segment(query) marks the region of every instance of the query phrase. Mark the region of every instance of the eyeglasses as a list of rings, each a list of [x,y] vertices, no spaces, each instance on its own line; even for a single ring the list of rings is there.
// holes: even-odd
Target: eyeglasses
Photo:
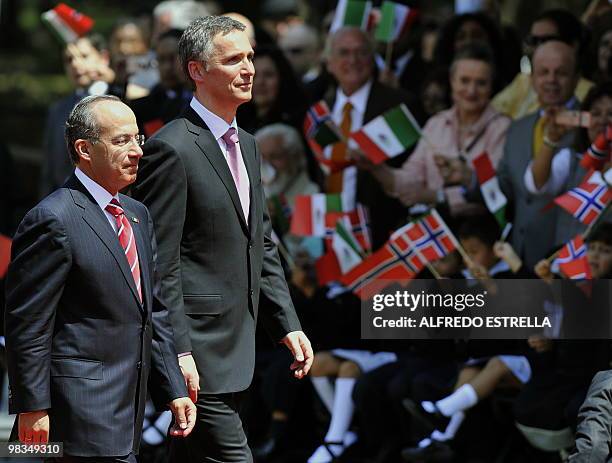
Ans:
[[[536,47],[548,41],[555,40],[559,40],[560,37],[557,35],[546,35],[538,36],[529,34],[525,39],[525,44],[532,47]]]
[[[143,146],[145,142],[145,135],[138,134],[133,136],[129,135],[121,135],[114,138],[108,141],[114,146],[119,147],[125,147],[131,143],[137,144],[135,145],[139,146]],[[106,141],[101,139],[91,141]]]

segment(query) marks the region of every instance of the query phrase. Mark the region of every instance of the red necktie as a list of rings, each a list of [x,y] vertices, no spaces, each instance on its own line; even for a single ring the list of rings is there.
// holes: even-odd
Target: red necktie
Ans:
[[[118,237],[128,262],[138,293],[141,303],[142,299],[140,273],[138,257],[135,239],[132,228],[129,221],[125,215],[123,209],[117,200],[113,199],[105,208],[109,213],[115,217],[118,232]]]

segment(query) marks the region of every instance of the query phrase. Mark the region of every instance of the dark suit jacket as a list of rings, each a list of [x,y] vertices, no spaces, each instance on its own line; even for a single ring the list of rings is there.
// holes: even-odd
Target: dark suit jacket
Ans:
[[[162,293],[168,304],[178,352],[193,352],[200,377],[201,393],[211,394],[242,391],[250,385],[254,368],[255,335],[260,291],[271,301],[262,312],[264,325],[277,342],[289,332],[301,329],[289,293],[275,245],[271,239],[271,226],[261,183],[260,156],[253,137],[239,128],[240,145],[250,182],[250,217],[247,225],[227,162],[211,132],[194,110],[189,107],[182,116],[168,124],[144,145],[144,155],[140,162],[138,178],[132,189],[133,196],[146,204],[152,213],[159,244],[158,268],[162,281]]]
[[[359,170],[357,180],[357,201],[369,207],[372,242],[375,249],[383,245],[389,237],[390,233],[406,222],[407,214],[407,208],[396,199],[387,196],[377,180],[367,171]],[[403,102],[407,106],[419,123],[422,123],[424,117],[412,95],[402,90],[397,90],[381,83],[374,81],[369,95],[363,120],[364,125],[371,120]],[[385,162],[392,167],[400,167],[407,158],[410,150]],[[327,102],[331,110],[335,102],[335,90],[332,98],[328,98]]]
[[[140,303],[128,263],[117,236],[104,213],[74,174],[64,186],[46,198],[28,213],[20,225],[13,241],[12,261],[7,278],[6,311],[6,343],[10,386],[9,413],[18,413],[48,409],[50,417],[50,441],[64,442],[64,453],[75,456],[120,456],[137,451],[140,440],[149,373],[165,394],[166,402],[188,395],[177,361],[166,309],[158,297],[159,285],[154,283],[156,246],[150,216],[143,205],[121,194],[120,199],[133,228],[139,256],[144,304]]]
[[[73,107],[87,94],[74,92],[51,105],[48,111],[45,127],[43,142],[43,153],[44,157],[43,162],[39,185],[39,197],[44,197],[64,184],[74,168],[70,160],[64,136],[64,126]]]

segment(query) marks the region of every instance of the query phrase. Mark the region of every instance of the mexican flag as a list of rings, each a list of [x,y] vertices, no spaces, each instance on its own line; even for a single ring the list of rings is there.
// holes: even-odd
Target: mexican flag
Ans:
[[[332,248],[336,255],[342,275],[348,272],[358,265],[362,260],[363,251],[359,245],[357,240],[350,230],[351,226],[350,221],[347,225],[343,220],[338,220],[332,240]]]
[[[375,164],[379,164],[400,154],[415,144],[421,136],[421,130],[419,125],[405,105],[402,104],[375,118],[366,124],[358,131],[351,134],[350,136],[359,146],[367,157]]]
[[[299,236],[313,236],[324,237],[326,232],[325,221],[326,212],[346,212],[354,209],[354,205],[348,195],[334,194],[324,194],[320,193],[312,195],[302,195],[296,196],[290,229],[290,233]]]
[[[506,224],[505,214],[505,210],[507,203],[507,199],[501,190],[495,170],[491,161],[487,153],[485,151],[471,161],[475,169],[483,198],[488,209],[495,217],[499,224],[502,230]]]
[[[381,8],[381,16],[375,34],[375,40],[386,43],[396,41],[399,37],[404,29],[417,17],[417,10],[409,8],[408,6],[389,1],[384,1]]]
[[[53,33],[64,43],[70,43],[75,41],[89,32],[92,28],[94,24],[93,19],[77,11],[63,3],[59,3],[55,8],[42,13],[41,18],[50,28]]]
[[[339,0],[329,32],[331,34],[343,27],[358,27],[364,30],[367,30],[371,9],[372,11],[372,1],[352,0]]]

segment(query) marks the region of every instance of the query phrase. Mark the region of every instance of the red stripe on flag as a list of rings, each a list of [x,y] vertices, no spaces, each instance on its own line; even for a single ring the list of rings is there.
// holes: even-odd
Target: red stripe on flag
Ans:
[[[479,184],[483,184],[488,180],[496,176],[495,170],[487,153],[483,152],[472,161],[478,178]]]
[[[299,236],[311,236],[313,232],[311,196],[305,195],[297,195],[295,199],[294,209],[290,227],[290,233]]]
[[[11,247],[12,243],[11,239],[3,235],[0,235],[0,279],[4,277],[7,271],[11,258]]]
[[[367,136],[363,130],[359,130],[358,132],[351,134],[351,136],[357,143],[361,148],[367,157],[375,164],[379,164],[387,160],[388,156]]]

